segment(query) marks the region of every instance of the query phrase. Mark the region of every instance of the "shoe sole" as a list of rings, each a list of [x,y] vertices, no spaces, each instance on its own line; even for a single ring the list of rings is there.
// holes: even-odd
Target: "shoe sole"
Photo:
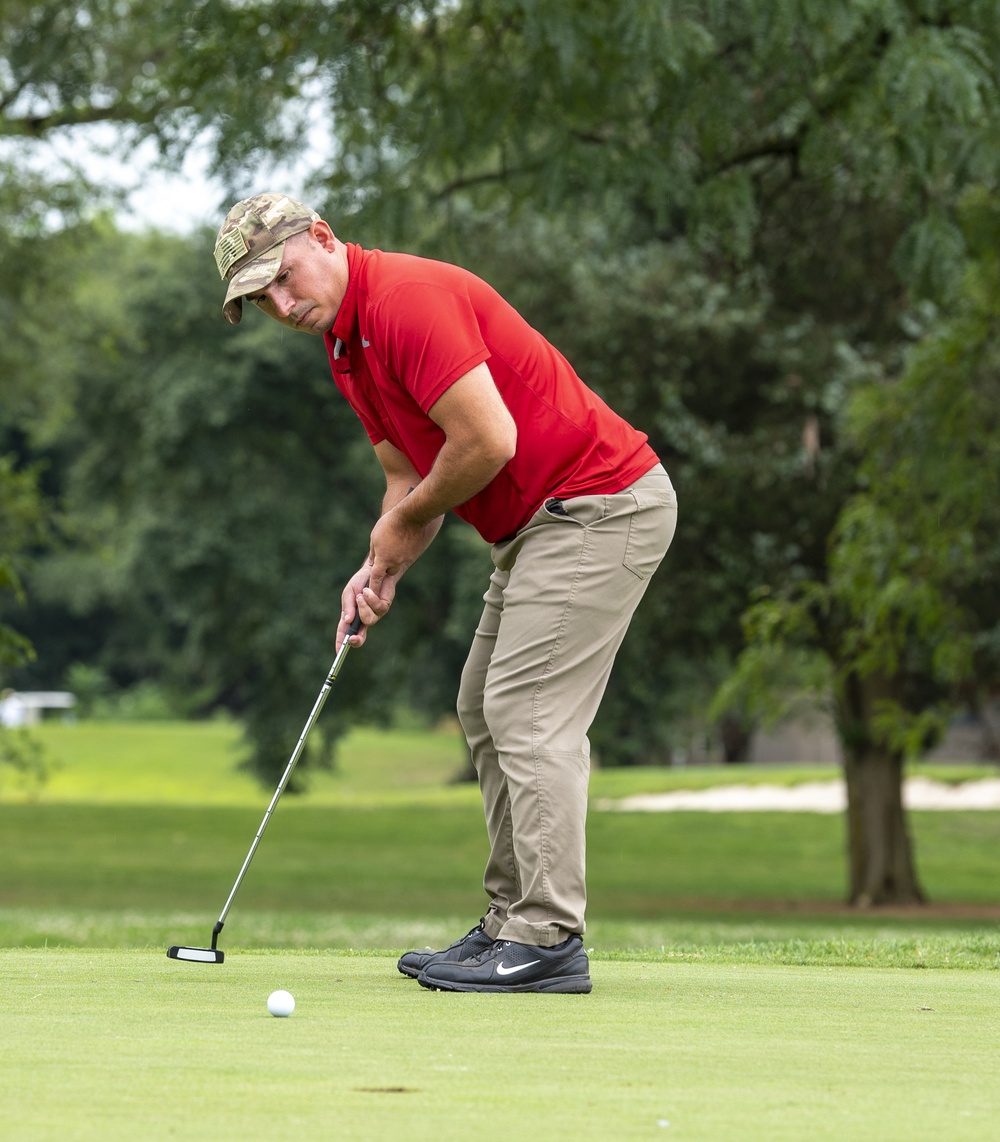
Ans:
[[[473,993],[547,993],[570,994],[589,994],[592,990],[592,981],[589,975],[584,976],[578,975],[545,979],[523,984],[488,985],[484,984],[464,984],[448,981],[432,981],[417,975],[419,984],[428,990]]]

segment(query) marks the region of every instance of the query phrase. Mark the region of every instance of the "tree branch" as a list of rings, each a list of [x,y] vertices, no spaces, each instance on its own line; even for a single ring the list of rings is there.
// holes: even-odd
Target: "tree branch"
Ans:
[[[455,179],[439,189],[434,198],[443,199],[455,193],[475,186],[503,182],[512,177],[540,169],[540,162],[512,169],[503,169]]]
[[[5,118],[0,134],[9,137],[24,137],[39,139],[56,129],[100,122],[149,123],[154,116],[147,114],[137,116],[134,109],[118,104],[107,108],[87,107],[79,110],[64,108],[47,115],[22,117],[18,119]]]
[[[738,166],[753,162],[760,158],[775,157],[787,157],[791,159],[793,174],[797,176],[799,171],[799,159],[802,142],[805,132],[804,124],[794,135],[788,138],[780,138],[770,137],[763,142],[737,153],[714,168],[710,173],[710,177],[721,174]]]

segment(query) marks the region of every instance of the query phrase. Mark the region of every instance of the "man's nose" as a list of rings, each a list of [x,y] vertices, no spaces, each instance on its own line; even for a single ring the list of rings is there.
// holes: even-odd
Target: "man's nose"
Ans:
[[[273,290],[271,296],[272,304],[279,315],[284,318],[288,317],[293,309],[295,304],[294,298],[286,291]]]

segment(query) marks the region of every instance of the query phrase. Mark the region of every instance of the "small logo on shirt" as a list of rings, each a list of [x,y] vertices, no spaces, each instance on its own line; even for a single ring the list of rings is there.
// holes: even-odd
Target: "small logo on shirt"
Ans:
[[[363,348],[369,348],[371,343],[362,335],[361,342]]]

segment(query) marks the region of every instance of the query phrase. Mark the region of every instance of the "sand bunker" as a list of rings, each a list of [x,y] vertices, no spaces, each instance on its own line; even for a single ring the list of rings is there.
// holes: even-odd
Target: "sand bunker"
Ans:
[[[810,782],[792,786],[760,785],[723,785],[704,790],[635,795],[618,800],[598,800],[595,807],[606,810],[652,812],[689,811],[725,812],[768,811],[839,813],[846,809],[846,788],[842,779],[820,782]],[[1000,810],[1000,778],[985,779],[952,785],[922,777],[912,777],[904,780],[903,798],[906,808],[916,810]]]

